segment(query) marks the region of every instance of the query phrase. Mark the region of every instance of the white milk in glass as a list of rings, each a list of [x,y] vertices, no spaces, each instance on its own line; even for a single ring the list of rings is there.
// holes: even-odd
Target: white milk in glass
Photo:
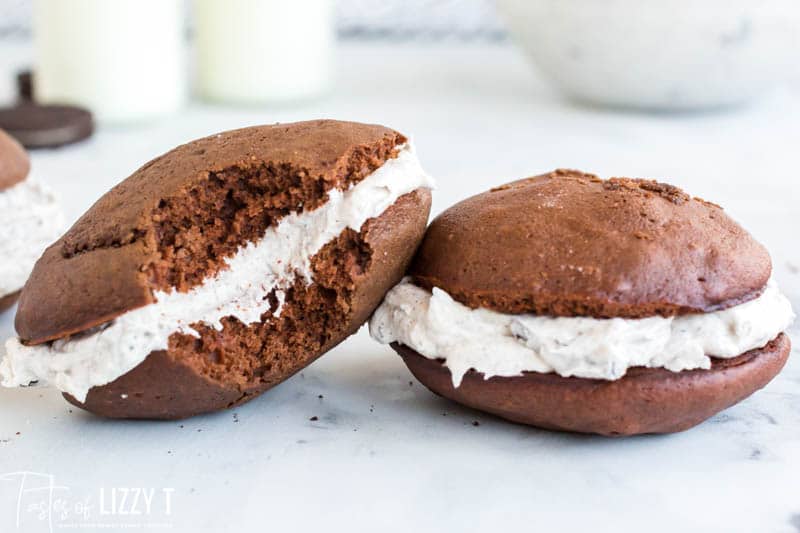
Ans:
[[[327,90],[330,82],[333,45],[334,41],[333,6],[331,0],[194,0],[195,16],[195,40],[197,63],[197,88],[200,95],[209,100],[240,104],[279,103],[301,101],[318,96]]]
[[[148,120],[177,111],[185,101],[186,85],[184,8],[182,0],[34,0],[35,63],[34,68],[34,92],[37,102],[81,105],[91,110],[100,123],[128,123]]]

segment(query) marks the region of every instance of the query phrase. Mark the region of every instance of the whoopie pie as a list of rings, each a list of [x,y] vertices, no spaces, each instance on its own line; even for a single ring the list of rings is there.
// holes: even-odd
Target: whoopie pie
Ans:
[[[63,230],[63,220],[61,211],[51,191],[41,184],[27,178],[30,168],[28,155],[19,143],[0,129],[0,312],[10,308],[16,300],[36,261],[45,249]]]
[[[218,134],[183,145],[150,162],[105,195],[39,260],[21,297],[15,325],[20,338],[10,340],[0,370],[4,386],[46,382],[62,390],[69,401],[100,416],[134,418],[178,418],[238,405],[293,375],[362,326],[387,291],[401,279],[423,235],[429,214],[431,184],[406,136],[382,126],[325,120],[254,127]]]
[[[605,180],[579,171],[561,170],[507,184],[463,201],[442,213],[430,226],[404,280],[389,292],[369,323],[374,339],[392,345],[418,380],[439,395],[513,421],[551,429],[611,435],[676,432],[690,428],[762,388],[781,370],[790,352],[790,340],[783,332],[795,318],[790,305],[771,278],[770,254],[717,205],[690,196],[674,186],[647,180],[620,178]]]

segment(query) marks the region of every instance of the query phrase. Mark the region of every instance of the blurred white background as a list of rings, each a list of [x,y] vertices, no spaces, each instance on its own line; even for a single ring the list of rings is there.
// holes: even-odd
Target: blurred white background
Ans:
[[[337,25],[340,36],[348,38],[361,38],[365,37],[395,39],[424,38],[495,39],[502,38],[504,34],[502,25],[496,15],[493,0],[338,0],[337,5]],[[32,0],[0,0],[0,38],[11,36],[25,36],[29,34]]]

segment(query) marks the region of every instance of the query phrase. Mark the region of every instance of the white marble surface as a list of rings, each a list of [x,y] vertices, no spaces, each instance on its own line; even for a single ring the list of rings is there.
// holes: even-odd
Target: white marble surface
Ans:
[[[760,393],[693,430],[681,434],[617,440],[553,433],[509,424],[439,399],[415,382],[393,351],[371,342],[364,330],[292,379],[236,410],[175,422],[119,422],[99,419],[69,407],[56,392],[44,389],[0,390],[0,532],[14,532],[19,502],[20,531],[46,531],[94,524],[180,531],[320,530],[331,531],[464,531],[486,529],[553,531],[703,531],[800,532],[800,356],[791,358],[784,372]],[[95,198],[153,156],[192,138],[243,125],[318,117],[332,117],[384,123],[414,135],[423,164],[440,180],[433,207],[437,212],[461,198],[507,180],[566,165],[609,175],[649,176],[665,179],[722,205],[772,250],[776,276],[796,307],[800,309],[800,251],[798,236],[800,189],[800,93],[786,89],[749,108],[722,114],[667,116],[623,114],[578,107],[560,99],[536,77],[513,47],[453,44],[431,47],[350,44],[341,50],[338,88],[328,98],[299,109],[234,109],[196,105],[170,120],[136,129],[102,130],[87,144],[33,154],[33,173],[61,193],[71,220],[79,216]],[[25,45],[1,44],[0,49],[0,97],[10,95],[10,73],[29,57]],[[37,517],[30,505],[47,504],[48,491],[20,492],[19,477],[7,474],[26,471],[52,476],[54,504]],[[155,489],[149,515],[139,497],[139,515],[113,515],[110,498],[116,489],[118,511],[131,511],[132,495],[121,505],[122,488]],[[0,337],[12,335],[12,313],[0,317]],[[48,478],[28,477],[26,488],[47,486]],[[166,494],[171,494],[171,513],[166,513]],[[88,503],[86,518],[74,513]]]

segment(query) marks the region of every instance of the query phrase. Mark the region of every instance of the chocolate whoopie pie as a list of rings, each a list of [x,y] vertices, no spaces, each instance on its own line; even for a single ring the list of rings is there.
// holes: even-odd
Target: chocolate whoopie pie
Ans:
[[[28,175],[30,168],[30,164],[28,156],[23,147],[13,138],[0,128],[0,191],[5,190],[24,180]]]
[[[22,146],[4,131],[0,129],[0,259],[0,312],[10,308],[15,302],[19,293],[38,258],[44,250],[58,235],[62,230],[63,221],[60,209],[51,191],[42,185],[27,178],[30,170],[29,158]]]
[[[43,380],[61,389],[69,401],[100,416],[134,418],[178,418],[241,404],[294,374],[361,327],[387,291],[401,279],[423,235],[429,214],[431,178],[423,171],[410,143],[402,134],[381,126],[321,120],[247,128],[214,135],[182,146],[150,162],[100,199],[39,261],[21,297],[15,324],[20,338],[7,342],[7,355],[0,368],[4,386],[15,386]]]
[[[790,341],[783,332],[794,318],[790,304],[771,279],[771,261],[768,252],[716,205],[690,196],[674,186],[646,180],[619,178],[605,180],[577,171],[561,170],[514,182],[462,201],[434,219],[409,270],[409,276],[389,292],[369,324],[374,339],[392,345],[418,379],[437,394],[520,423],[551,429],[611,435],[676,432],[690,428],[762,388],[781,370],[790,352]]]

